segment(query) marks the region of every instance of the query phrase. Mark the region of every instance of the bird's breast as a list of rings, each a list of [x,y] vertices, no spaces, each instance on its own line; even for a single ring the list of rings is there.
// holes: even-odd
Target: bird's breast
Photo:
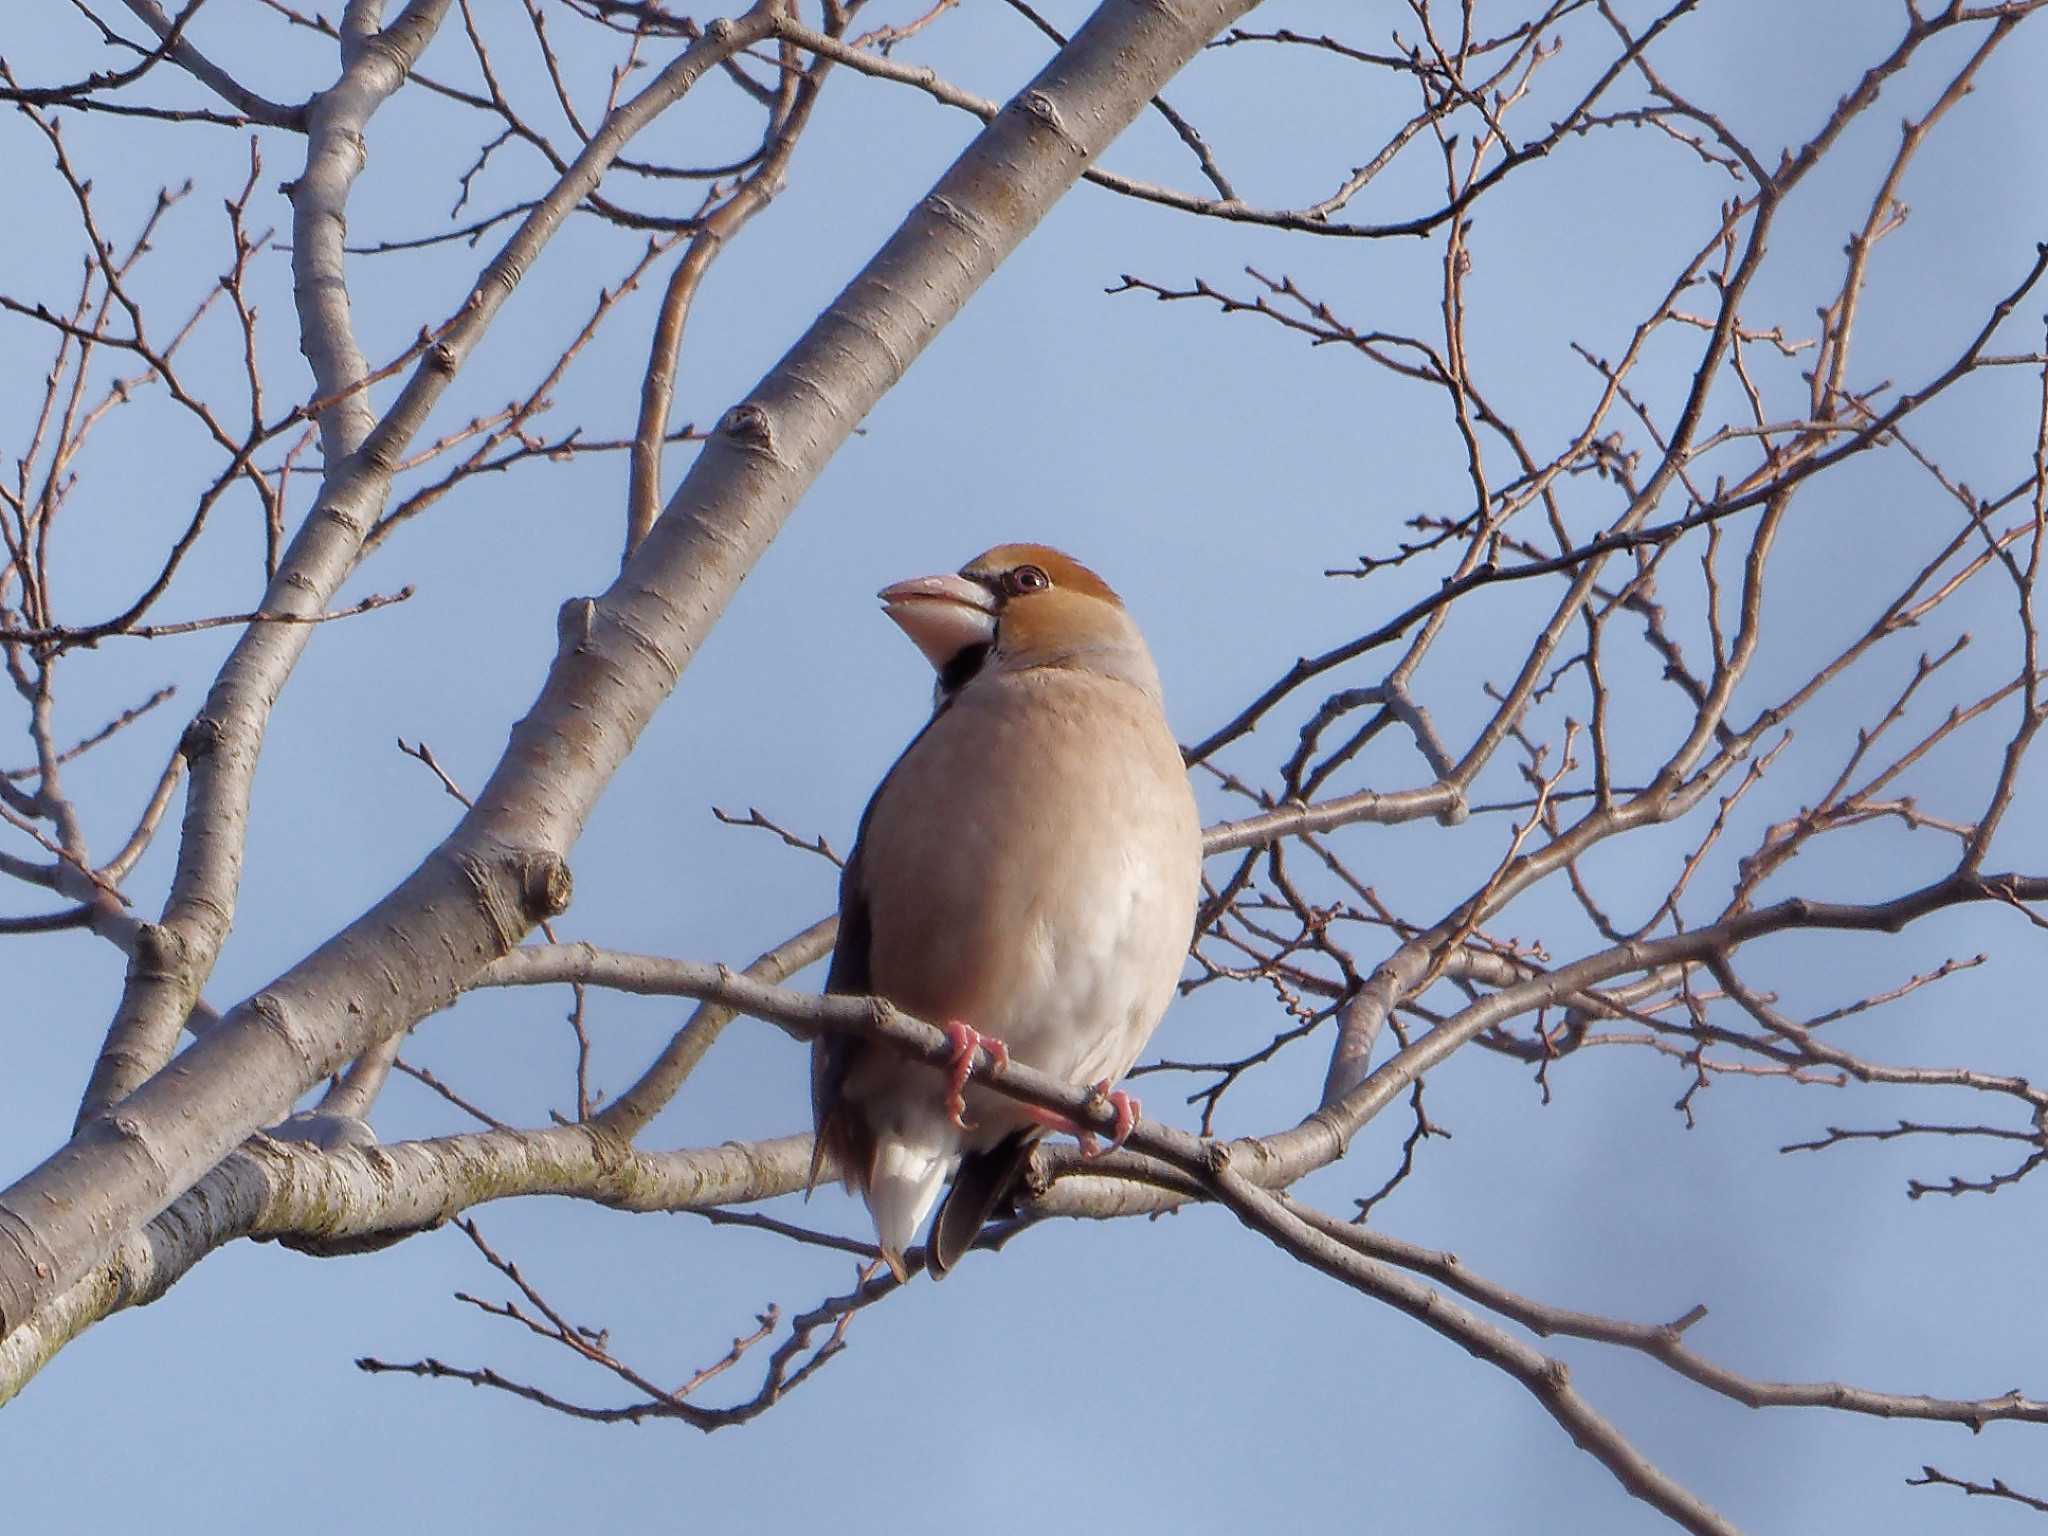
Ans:
[[[1006,1041],[1014,1058],[1076,1083],[1120,1075],[1130,1065],[1169,1001],[1190,940],[1199,882],[1199,825],[1177,746],[1151,698],[1126,684],[1079,675],[1024,676],[964,690],[905,756],[878,795],[863,836],[872,987],[912,1013],[939,1022],[957,1018]]]

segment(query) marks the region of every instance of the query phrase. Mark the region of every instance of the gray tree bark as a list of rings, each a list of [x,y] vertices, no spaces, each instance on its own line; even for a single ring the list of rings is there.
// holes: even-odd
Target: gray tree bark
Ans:
[[[237,1007],[171,1066],[83,1125],[67,1145],[0,1195],[0,1339],[52,1304],[59,1313],[156,1216],[325,1075],[442,1006],[535,924],[568,904],[567,855],[597,798],[799,498],[860,420],[1162,85],[1255,0],[1110,0],[984,131],[803,338],[724,419],[646,539],[605,594],[564,606],[558,655],[540,694],[471,812],[416,871],[343,932]],[[165,926],[166,964],[134,980],[122,1008],[181,1024],[218,949],[215,925],[189,904],[232,903],[236,839],[262,718],[288,675],[293,654],[258,665],[244,648],[287,645],[300,626],[255,626],[221,675],[231,709],[206,714],[218,737],[197,742],[186,845]],[[638,125],[614,124],[487,269],[461,319],[428,352],[392,410],[336,463],[277,583],[315,603],[337,586],[406,442],[545,240]],[[352,4],[344,19],[344,77],[312,106],[304,228],[327,218],[337,243],[352,141],[404,62],[382,39],[430,35],[446,0],[421,0],[372,46],[363,34],[381,7]],[[716,25],[639,100],[669,85],[678,96],[697,72],[770,29],[765,6]],[[328,280],[300,268],[310,350],[349,347],[346,317],[319,314]],[[138,1059],[145,1063],[169,1045],[159,1027]]]

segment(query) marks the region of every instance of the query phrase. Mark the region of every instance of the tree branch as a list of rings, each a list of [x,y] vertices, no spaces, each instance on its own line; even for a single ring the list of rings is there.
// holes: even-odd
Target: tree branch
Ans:
[[[542,693],[474,809],[414,875],[302,963],[235,1010],[184,1055],[177,1075],[159,1074],[0,1196],[0,1326],[9,1331],[69,1288],[260,1125],[276,1121],[308,1085],[411,1023],[568,899],[565,854],[595,800],[797,499],[859,420],[1143,105],[1208,39],[1248,9],[1251,0],[1110,0],[962,156],[797,347],[726,418],[619,579],[601,600],[572,602],[563,612],[561,648]],[[521,269],[497,262],[486,277],[478,307],[487,315]],[[736,44],[737,24],[712,24],[706,62]],[[409,424],[408,401],[436,393],[416,377],[387,420]],[[443,367],[454,338],[428,352],[431,366]],[[259,633],[305,635],[304,626],[265,626]],[[365,442],[370,464],[391,444]],[[335,516],[324,506],[308,527]]]

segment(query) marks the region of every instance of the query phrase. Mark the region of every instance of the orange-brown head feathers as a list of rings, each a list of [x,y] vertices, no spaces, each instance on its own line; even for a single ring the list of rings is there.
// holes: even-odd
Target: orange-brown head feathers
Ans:
[[[968,563],[959,573],[964,577],[993,586],[1008,581],[1017,586],[1024,571],[1037,569],[1050,585],[1032,583],[1033,590],[1057,591],[1090,597],[1122,607],[1120,598],[1098,574],[1074,558],[1049,546],[1029,543],[999,544]]]
[[[1003,672],[1049,666],[1076,667],[1123,678],[1157,694],[1157,677],[1139,632],[1114,591],[1096,572],[1060,551],[1037,543],[1000,544],[969,562],[956,575],[919,578],[891,585],[880,594],[889,616],[902,627],[939,673],[941,694],[950,694],[990,664]]]

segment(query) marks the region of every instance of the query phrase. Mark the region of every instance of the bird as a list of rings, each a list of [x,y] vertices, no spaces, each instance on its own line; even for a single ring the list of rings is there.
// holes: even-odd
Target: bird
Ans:
[[[967,1081],[978,1047],[1000,1068],[1017,1061],[1104,1096],[1116,1113],[1114,1146],[1127,1137],[1141,1106],[1113,1085],[1130,1069],[1172,1000],[1192,941],[1201,887],[1202,833],[1182,754],[1165,716],[1158,673],[1138,627],[1108,583],[1077,559],[1045,545],[1013,542],[992,548],[953,573],[896,582],[878,593],[884,609],[935,670],[934,711],[873,792],[842,873],[839,926],[825,991],[879,997],[943,1028],[953,1049],[948,1073],[851,1034],[822,1035],[813,1043],[814,1187],[829,1156],[847,1188],[865,1196],[883,1257],[899,1280],[907,1279],[906,1252],[950,1177],[950,1186],[925,1248],[926,1270],[941,1279],[1016,1186],[1035,1144],[1050,1130],[1072,1131],[1093,1156],[1085,1127]]]

